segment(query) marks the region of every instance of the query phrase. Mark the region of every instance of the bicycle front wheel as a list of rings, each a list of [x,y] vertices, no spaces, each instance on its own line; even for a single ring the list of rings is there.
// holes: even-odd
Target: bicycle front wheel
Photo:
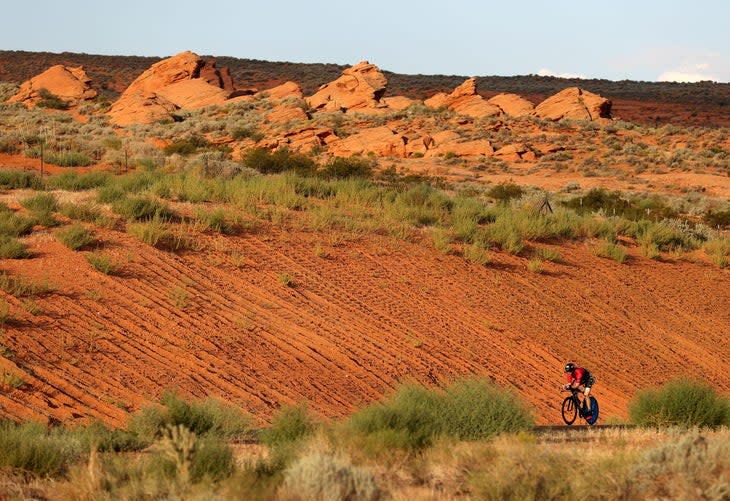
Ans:
[[[564,399],[562,406],[562,416],[564,421],[568,426],[572,425],[575,421],[577,417],[578,413],[578,407],[575,402],[574,398],[571,396],[569,396]]]

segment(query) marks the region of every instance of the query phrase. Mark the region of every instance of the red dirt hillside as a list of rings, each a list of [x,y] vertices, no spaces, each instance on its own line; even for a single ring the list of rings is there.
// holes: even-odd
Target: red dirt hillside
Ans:
[[[15,354],[2,369],[21,375],[28,385],[19,389],[4,387],[0,395],[0,414],[8,417],[59,420],[70,423],[91,417],[121,426],[129,414],[171,387],[198,398],[213,395],[238,404],[265,421],[279,405],[308,400],[313,411],[325,416],[342,416],[392,390],[402,380],[436,385],[466,374],[480,374],[516,391],[530,403],[540,423],[558,423],[562,364],[569,359],[590,367],[597,377],[596,391],[606,417],[626,415],[626,402],[637,389],[659,384],[681,374],[702,375],[721,391],[730,392],[730,271],[686,260],[658,262],[640,256],[636,248],[627,266],[593,255],[593,243],[563,245],[561,264],[547,263],[543,275],[525,272],[526,259],[497,253],[487,268],[436,252],[429,244],[409,243],[378,235],[345,242],[333,236],[263,226],[252,233],[231,237],[206,237],[203,250],[174,254],[147,247],[121,231],[99,230],[106,251],[122,264],[122,274],[113,278],[94,271],[83,256],[40,234],[32,238],[33,260],[4,260],[2,270],[49,283],[54,290],[37,299],[36,315],[26,312],[16,298],[3,294],[17,318],[5,326],[4,344]],[[282,284],[283,273],[294,281],[294,288]]]

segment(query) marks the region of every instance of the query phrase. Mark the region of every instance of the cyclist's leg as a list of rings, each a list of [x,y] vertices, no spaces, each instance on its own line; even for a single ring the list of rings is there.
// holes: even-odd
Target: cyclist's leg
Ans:
[[[591,406],[590,395],[592,387],[595,382],[595,378],[591,376],[585,386],[584,393],[584,399],[586,403],[587,412],[590,414],[591,410]]]

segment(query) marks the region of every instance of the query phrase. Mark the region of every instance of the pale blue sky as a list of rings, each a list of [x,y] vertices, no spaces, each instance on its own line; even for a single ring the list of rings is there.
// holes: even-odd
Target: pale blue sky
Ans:
[[[6,2],[0,12],[0,49],[101,54],[168,56],[187,49],[201,54],[281,61],[350,64],[366,59],[389,71],[414,74],[514,75],[538,73],[618,80],[702,79],[730,82],[730,0],[626,0],[480,1],[476,0],[420,1],[375,0],[351,2],[345,0],[255,1],[126,0],[122,1],[41,0],[33,2]]]

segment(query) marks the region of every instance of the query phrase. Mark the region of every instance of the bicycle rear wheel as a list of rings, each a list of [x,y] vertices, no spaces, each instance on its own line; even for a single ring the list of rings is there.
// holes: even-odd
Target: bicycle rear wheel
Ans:
[[[575,403],[575,399],[571,396],[567,396],[564,400],[562,404],[562,416],[564,421],[568,426],[572,425],[575,421],[577,417],[578,413],[578,407]]]
[[[586,422],[590,425],[594,425],[598,419],[599,413],[599,406],[596,398],[590,395],[591,411],[591,415],[586,417]]]

